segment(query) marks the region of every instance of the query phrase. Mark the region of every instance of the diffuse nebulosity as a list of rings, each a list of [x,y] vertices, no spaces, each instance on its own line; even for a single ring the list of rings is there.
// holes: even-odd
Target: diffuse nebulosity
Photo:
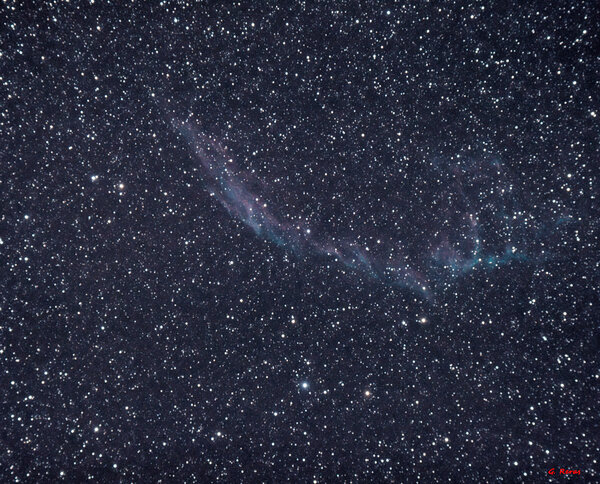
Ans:
[[[541,263],[550,256],[543,248],[543,238],[547,232],[534,226],[522,206],[519,190],[506,169],[497,159],[482,158],[478,160],[456,158],[452,162],[438,158],[427,165],[418,177],[427,183],[401,198],[396,209],[403,214],[401,228],[393,231],[383,227],[380,239],[387,241],[375,251],[356,239],[320,229],[318,235],[302,222],[289,222],[267,202],[271,188],[268,183],[259,181],[236,163],[235,158],[218,140],[202,132],[191,123],[174,120],[171,125],[185,138],[199,162],[206,188],[232,216],[246,224],[256,234],[300,255],[334,257],[346,267],[387,285],[408,289],[430,302],[434,302],[437,294],[458,278],[477,268],[491,270],[515,261]],[[569,214],[553,225],[572,219]]]

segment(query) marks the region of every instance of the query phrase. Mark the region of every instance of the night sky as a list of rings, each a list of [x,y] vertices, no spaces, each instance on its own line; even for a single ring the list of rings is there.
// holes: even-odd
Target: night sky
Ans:
[[[600,255],[599,233],[600,4],[596,1],[452,2],[233,2],[5,2],[0,11],[0,476],[2,482],[422,482],[537,482],[600,479]],[[559,469],[581,470],[581,476],[559,476]]]

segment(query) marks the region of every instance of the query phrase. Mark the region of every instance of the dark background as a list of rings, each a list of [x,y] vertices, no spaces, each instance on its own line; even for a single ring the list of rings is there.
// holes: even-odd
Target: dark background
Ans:
[[[598,3],[594,2],[451,2],[398,4],[341,2],[142,3],[3,4],[0,16],[0,476],[3,481],[255,481],[473,481],[545,482],[550,467],[578,469],[591,481],[599,474],[598,257]],[[494,159],[507,175],[494,186],[514,185],[514,204],[523,212],[519,240],[527,242],[527,257],[488,269],[477,268],[450,282],[429,303],[407,290],[386,285],[313,254],[295,254],[254,233],[209,195],[192,150],[171,125],[173,118],[187,120],[228,146],[243,169],[261,182],[280,216],[314,223],[321,233],[404,244],[421,254],[428,250],[435,227],[422,222],[434,209],[432,163]],[[494,195],[480,205],[494,217],[508,216],[505,199]],[[502,225],[490,225],[487,236],[505,242]]]

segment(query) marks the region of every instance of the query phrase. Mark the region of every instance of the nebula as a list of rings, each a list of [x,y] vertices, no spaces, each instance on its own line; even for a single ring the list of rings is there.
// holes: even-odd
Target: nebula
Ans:
[[[437,292],[450,285],[453,281],[477,268],[490,270],[515,262],[538,262],[548,255],[534,249],[535,243],[541,237],[540,231],[528,226],[515,186],[507,172],[497,160],[464,160],[456,161],[434,160],[419,179],[428,181],[425,189],[418,192],[420,196],[407,197],[399,209],[405,217],[402,240],[394,240],[388,229],[381,234],[388,241],[376,251],[354,239],[321,229],[318,236],[302,223],[286,221],[266,200],[267,187],[240,167],[226,148],[214,138],[203,133],[190,123],[174,121],[173,126],[183,135],[200,165],[205,187],[233,217],[243,222],[257,235],[301,256],[333,257],[347,268],[386,285],[408,289],[428,301],[434,301]]]

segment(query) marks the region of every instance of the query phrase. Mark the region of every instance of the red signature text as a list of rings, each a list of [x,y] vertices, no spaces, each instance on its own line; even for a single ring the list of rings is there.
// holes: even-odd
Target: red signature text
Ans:
[[[548,474],[553,475],[557,474],[568,475],[579,475],[581,474],[581,470],[571,470],[562,468],[558,471],[554,468],[553,468],[548,471]]]

